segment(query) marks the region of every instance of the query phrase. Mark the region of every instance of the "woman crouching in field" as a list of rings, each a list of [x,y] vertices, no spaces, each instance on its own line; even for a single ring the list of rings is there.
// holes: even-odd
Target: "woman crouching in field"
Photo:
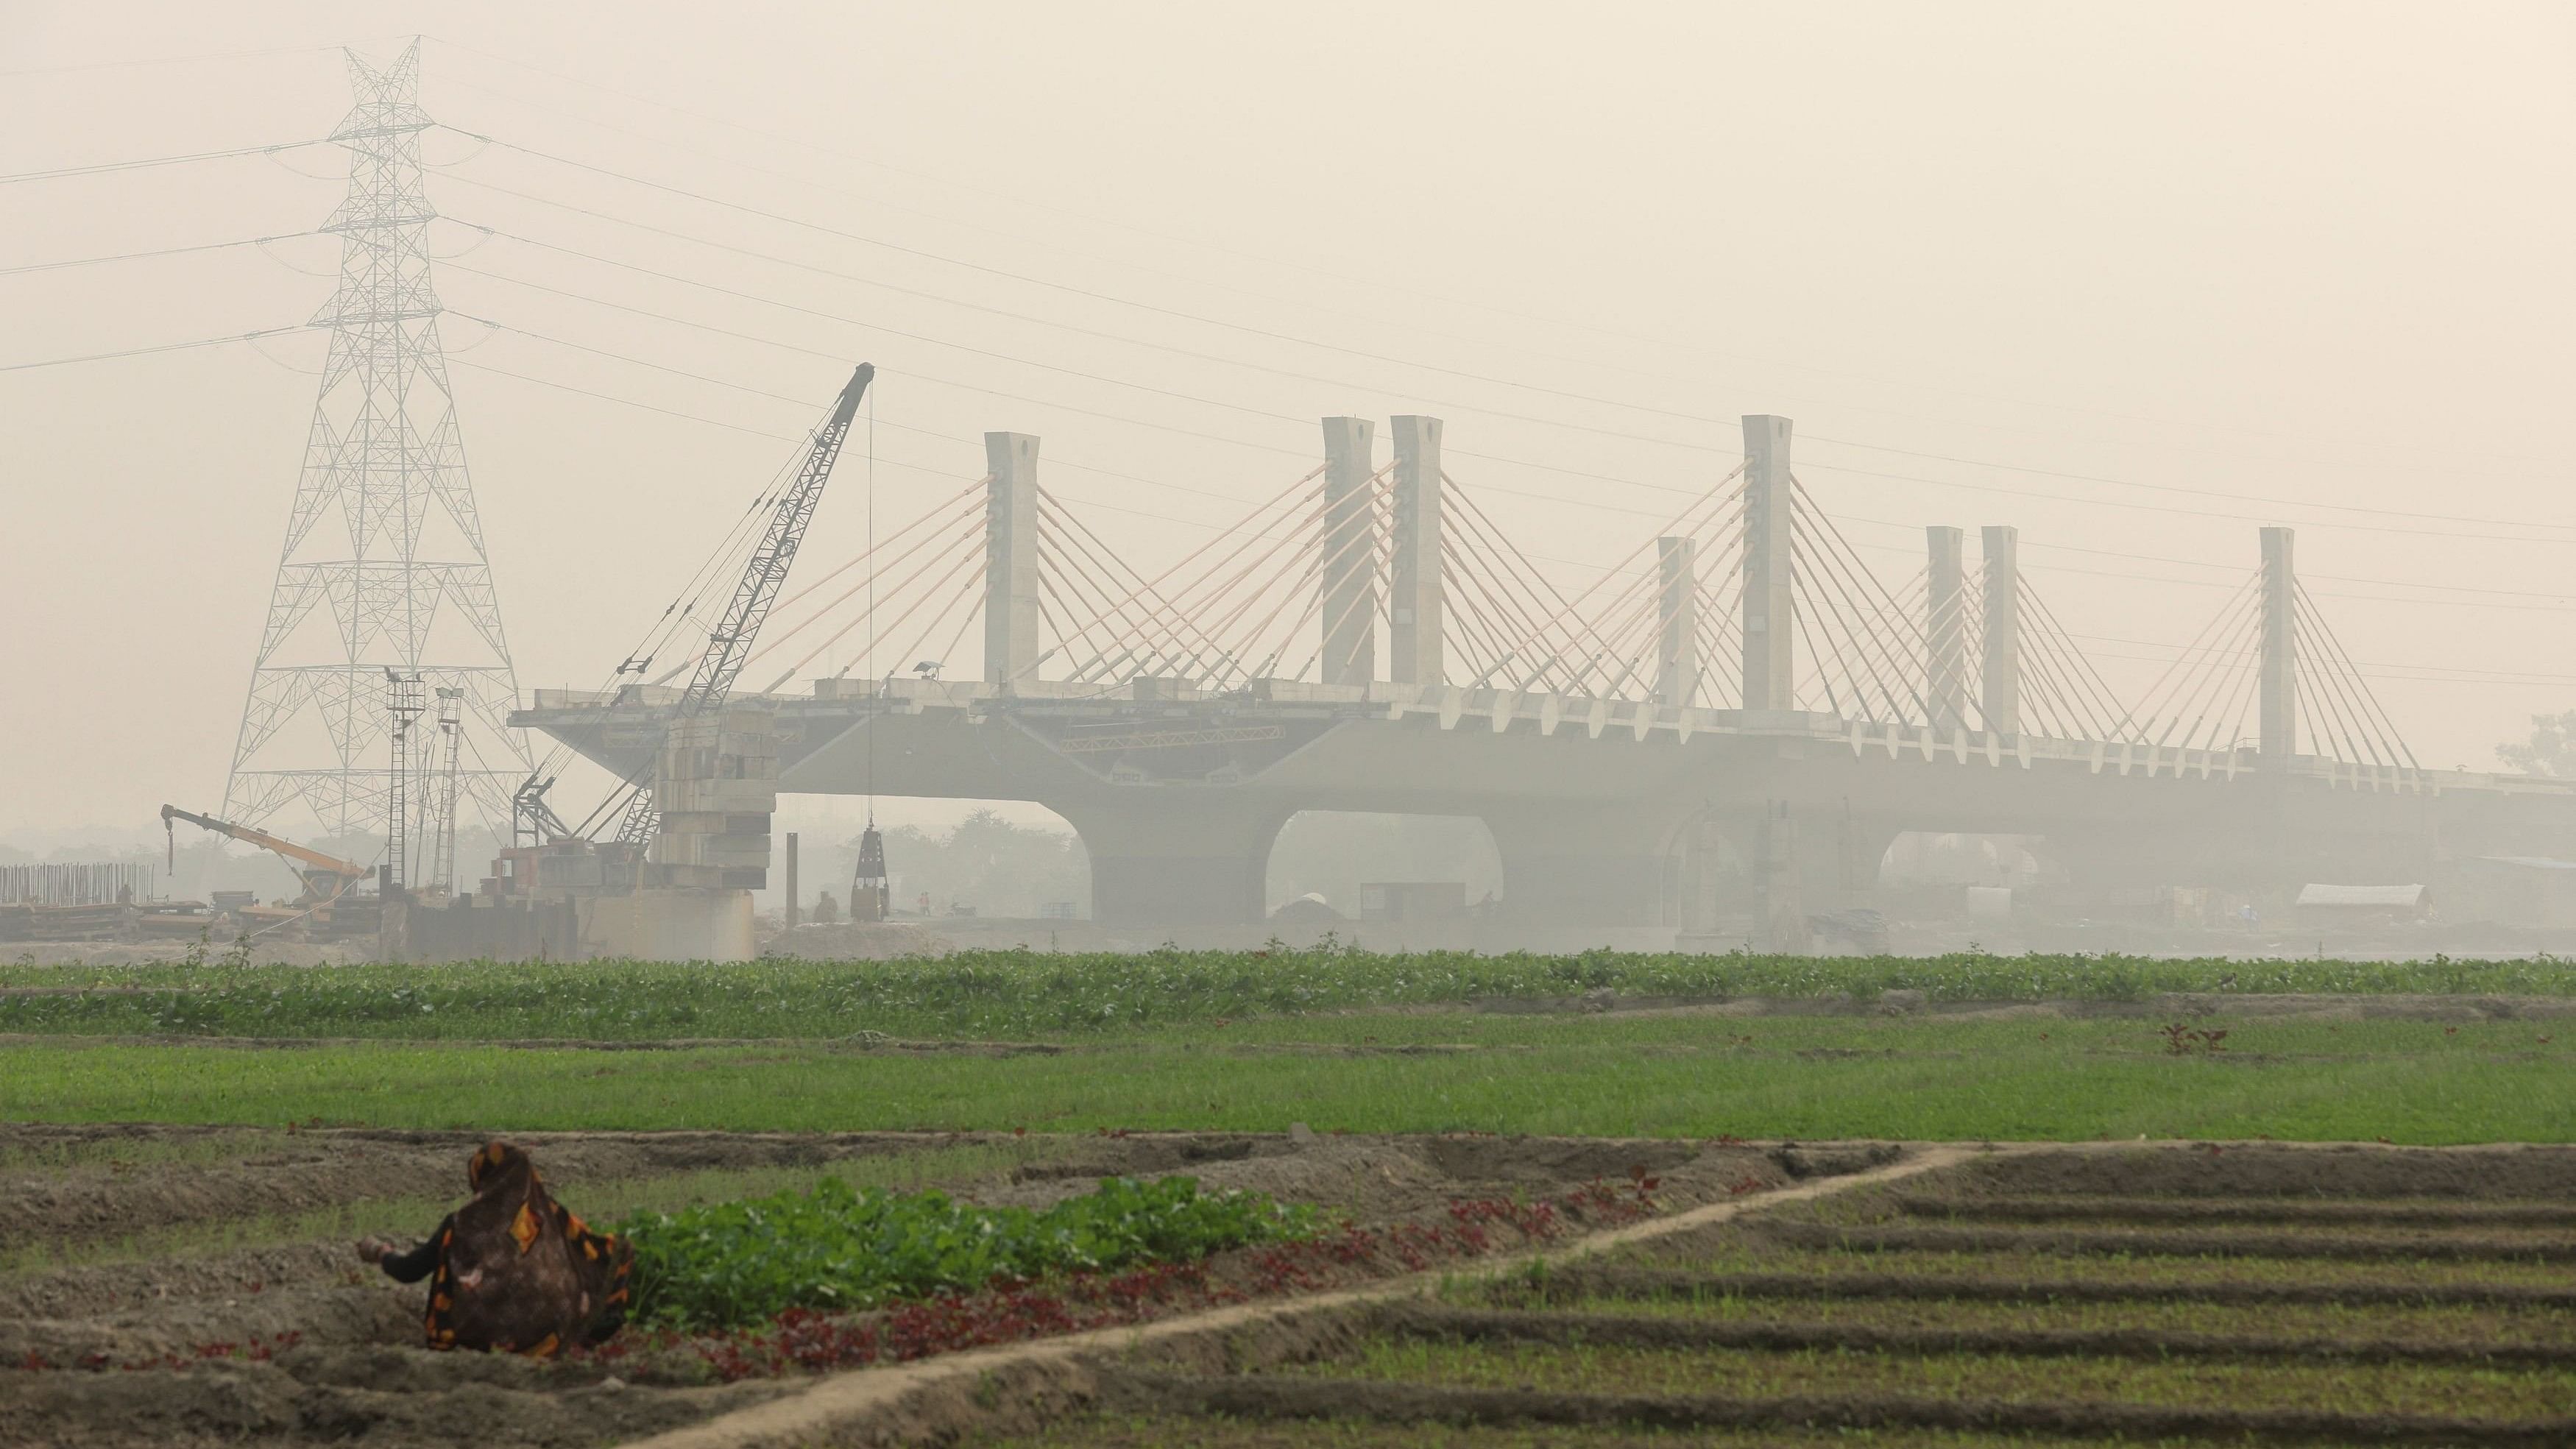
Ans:
[[[597,1234],[547,1193],[527,1153],[513,1144],[493,1140],[468,1161],[470,1201],[441,1222],[430,1238],[405,1253],[380,1237],[358,1242],[357,1254],[403,1284],[431,1279],[425,1325],[429,1347],[551,1356],[566,1345],[597,1345],[614,1336],[626,1318],[632,1250],[622,1237]]]

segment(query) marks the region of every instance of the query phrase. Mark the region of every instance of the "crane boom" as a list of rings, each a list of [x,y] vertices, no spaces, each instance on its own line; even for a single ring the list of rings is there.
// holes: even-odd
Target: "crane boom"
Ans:
[[[780,496],[760,545],[753,552],[723,617],[711,633],[708,648],[680,705],[680,717],[687,718],[722,705],[748,658],[752,646],[784,582],[875,369],[871,364],[859,363],[815,439],[795,483]]]
[[[873,364],[859,363],[814,439],[794,482],[778,496],[762,539],[749,558],[731,601],[715,626],[674,718],[682,721],[722,707],[747,660],[761,628],[780,591],[874,373]],[[649,844],[659,820],[649,785],[639,786],[621,823],[617,839],[638,846]]]
[[[173,822],[183,820],[217,834],[261,847],[285,859],[305,883],[305,899],[324,902],[335,900],[356,883],[374,874],[373,868],[326,854],[257,829],[189,811],[165,803],[160,812],[170,841],[171,865],[175,870],[175,838]]]

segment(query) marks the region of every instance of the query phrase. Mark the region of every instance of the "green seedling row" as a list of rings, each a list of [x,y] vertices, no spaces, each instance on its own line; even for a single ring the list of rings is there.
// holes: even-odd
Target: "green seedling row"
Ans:
[[[1301,1366],[1292,1372],[1327,1378],[1600,1394],[1688,1394],[1750,1398],[1899,1396],[2023,1403],[2125,1403],[2178,1406],[2224,1403],[2235,1409],[2296,1409],[2325,1404],[2345,1413],[2505,1419],[2562,1416],[2576,1399],[2576,1372],[2442,1368],[2405,1365],[2150,1363],[2129,1359],[2041,1358],[1977,1354],[1917,1357],[1843,1351],[1699,1353],[1653,1349],[1467,1343],[1378,1336],[1344,1356]]]
[[[1031,1436],[967,1440],[968,1449],[1773,1449],[1810,1444],[1847,1449],[2100,1449],[2103,1441],[1906,1429],[1802,1431],[1785,1427],[1758,1430],[1613,1428],[1537,1425],[1455,1425],[1424,1421],[1384,1422],[1351,1419],[1251,1420],[1175,1414],[1103,1414],[1076,1418]]]
[[[1599,1295],[1533,1300],[1523,1284],[1501,1282],[1455,1284],[1443,1297],[1461,1306],[1569,1315],[1592,1314],[1732,1323],[1796,1323],[1884,1329],[2078,1331],[2145,1330],[2161,1333],[2354,1341],[2417,1340],[2430,1342],[2576,1345],[2576,1325],[2564,1311],[2451,1306],[2235,1305],[2180,1300],[2119,1302],[2003,1303],[1940,1299],[1882,1300],[1752,1298],[1720,1295],[1697,1298],[1631,1299]]]
[[[911,1053],[817,1045],[619,1050],[370,1043],[261,1050],[97,1043],[76,1038],[0,1045],[0,1120],[278,1125],[305,1121],[408,1129],[567,1130],[1157,1129],[1279,1131],[1299,1119],[1322,1131],[1972,1141],[2286,1138],[2417,1143],[2576,1141],[2576,1102],[2563,1087],[2576,1063],[2576,1033],[2501,1022],[2451,1034],[2433,1023],[2270,1024],[2244,1031],[2265,1053],[2212,1059],[2123,1051],[2111,1024],[1848,1019],[1744,1022],[1709,1017],[1641,1021],[1597,1017],[1550,1024],[1546,1042],[1509,1050],[1408,1053],[1370,1049],[1239,1054],[1196,1041],[1127,1038],[1061,1054]],[[1417,1018],[1350,1016],[1316,1021],[1354,1037],[1391,1036]],[[1640,1051],[1636,1041],[1680,1026],[1701,1032],[1706,1051]],[[1793,1049],[1737,1049],[1731,1038],[1807,1043]]]
[[[2009,1282],[2076,1282],[2117,1284],[2148,1291],[2212,1284],[2391,1285],[2428,1288],[2467,1285],[2576,1290],[2576,1266],[2489,1261],[2427,1261],[2399,1255],[2373,1261],[2295,1260],[2139,1255],[2074,1257],[2045,1253],[1921,1251],[1895,1252],[1779,1251],[1739,1244],[1667,1252],[1647,1250],[1602,1255],[1602,1263],[1717,1275],[1754,1274],[1791,1276],[1998,1280]]]
[[[1192,1262],[1222,1250],[1313,1234],[1322,1226],[1316,1211],[1246,1191],[1202,1191],[1193,1178],[1174,1176],[1149,1183],[1123,1178],[1104,1179],[1096,1190],[1041,1209],[972,1206],[937,1191],[902,1193],[857,1189],[827,1177],[808,1190],[625,1218],[616,1228],[635,1246],[634,1311],[639,1321],[693,1329],[738,1327],[760,1323],[792,1308],[854,1312],[908,1299],[1069,1274],[1111,1272],[1141,1265]]]
[[[1550,999],[1603,991],[1632,996],[1874,999],[1891,990],[1919,991],[1932,1001],[2141,1001],[2166,992],[2576,996],[2576,965],[2545,957],[2504,961],[2160,960],[2112,955],[1950,955],[1925,958],[1590,952],[1578,955],[1385,954],[1327,946],[1313,949],[1074,954],[1013,950],[877,962],[639,963],[298,967],[159,964],[123,968],[0,966],[0,985],[165,988],[108,995],[0,997],[0,1032],[616,1039],[821,1037],[872,1031],[903,1037],[1015,1038],[1382,1006]]]

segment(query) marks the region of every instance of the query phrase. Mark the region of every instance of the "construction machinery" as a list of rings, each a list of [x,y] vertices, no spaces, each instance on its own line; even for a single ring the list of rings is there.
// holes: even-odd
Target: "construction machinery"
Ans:
[[[850,375],[789,474],[774,478],[647,638],[615,671],[619,697],[637,699],[689,670],[692,681],[653,723],[648,749],[604,800],[577,824],[568,824],[549,802],[560,754],[536,765],[513,792],[511,840],[474,891],[457,879],[443,896],[435,887],[451,845],[433,839],[429,889],[386,893],[385,960],[543,959],[590,954],[678,960],[749,960],[755,944],[750,892],[767,887],[777,786],[777,741],[769,709],[728,702],[779,594],[872,380],[874,366],[860,363]],[[739,556],[739,576],[699,650],[650,680],[653,646],[699,627],[700,589],[721,589]]]
[[[733,596],[697,660],[695,673],[674,714],[675,723],[720,714],[785,580],[875,370],[871,363],[857,365],[823,425],[817,430],[795,480],[776,497],[764,535],[748,559]],[[637,782],[615,839],[640,851],[650,847],[661,821],[652,785]]]
[[[169,867],[175,871],[175,822],[185,821],[216,834],[255,845],[280,857],[296,872],[303,889],[297,898],[281,907],[247,907],[245,914],[282,921],[310,916],[318,925],[330,926],[332,909],[361,882],[377,874],[372,867],[329,855],[260,830],[165,804],[161,809],[168,843]]]

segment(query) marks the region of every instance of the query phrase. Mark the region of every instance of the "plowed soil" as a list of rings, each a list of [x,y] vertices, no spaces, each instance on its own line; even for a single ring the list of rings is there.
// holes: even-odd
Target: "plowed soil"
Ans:
[[[428,1351],[420,1345],[421,1288],[396,1285],[358,1263],[348,1240],[364,1231],[416,1238],[462,1196],[463,1163],[480,1139],[457,1133],[0,1126],[0,1442],[101,1446],[340,1443],[495,1446],[615,1443],[686,1425],[801,1390],[808,1375],[733,1381],[684,1346],[665,1345],[646,1360],[550,1363]],[[1752,1192],[1885,1157],[1886,1149],[1764,1149],[1657,1141],[1144,1134],[1055,1139],[1000,1134],[517,1134],[566,1203],[655,1202],[656,1186],[791,1169],[852,1172],[894,1160],[916,1164],[920,1180],[982,1203],[1037,1205],[1089,1189],[1100,1176],[1190,1173],[1208,1186],[1251,1188],[1332,1208],[1365,1229],[1425,1225],[1376,1249],[1260,1273],[1243,1261],[1218,1266],[1240,1293],[1258,1296],[1406,1271],[1412,1255],[1469,1252],[1429,1229],[1459,1223],[1453,1204],[1540,1203],[1603,1182],[1635,1199],[1641,1179],[1678,1204]],[[1495,1247],[1524,1240],[1497,1220]],[[347,1230],[324,1237],[311,1226],[326,1220]]]
[[[695,1175],[904,1170],[978,1201],[1038,1204],[1084,1189],[1098,1175],[1175,1172],[1336,1208],[1362,1229],[1343,1249],[1212,1264],[1229,1297],[1138,1310],[1163,1321],[892,1366],[727,1379],[680,1343],[627,1361],[541,1364],[418,1347],[418,1294],[358,1269],[344,1238],[297,1231],[320,1213],[353,1223],[451,1202],[471,1139],[454,1133],[0,1129],[0,1440],[122,1449],[169,1444],[570,1445],[651,1441],[663,1449],[843,1442],[1229,1446],[1799,1444],[1831,1440],[1968,1449],[2088,1442],[2543,1445],[2576,1444],[2576,1150],[2216,1144],[1943,1150],[1602,1140],[1151,1134],[1054,1139],[958,1134],[525,1134],[565,1200],[640,1202]],[[1621,1223],[1625,1244],[1584,1255],[1583,1236]],[[1560,1223],[1525,1231],[1535,1204],[1565,1205]]]
[[[1421,1297],[1354,1307],[1343,1337],[1309,1331],[1298,1345],[1224,1365],[1135,1358],[1106,1369],[1092,1408],[1001,1444],[1560,1444],[1845,1442],[1969,1445],[2081,1442],[2525,1445],[2576,1443],[2576,1280],[2567,1267],[2576,1152],[2199,1145],[2001,1149],[1958,1166],[1767,1208],[1757,1199],[1724,1223],[1589,1258],[1438,1285]]]

